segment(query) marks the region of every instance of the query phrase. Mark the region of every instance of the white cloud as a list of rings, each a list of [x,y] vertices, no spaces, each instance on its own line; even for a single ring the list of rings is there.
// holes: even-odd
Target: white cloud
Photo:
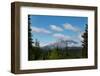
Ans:
[[[63,31],[63,29],[62,28],[55,25],[50,25],[50,28],[54,31],[58,31],[56,32]]]
[[[54,35],[53,33],[53,37],[54,37],[61,40],[69,40],[71,38],[69,36],[65,36],[65,35],[59,33],[55,33]]]
[[[68,23],[67,23],[63,24],[63,25],[66,30],[71,30],[75,32],[80,32],[80,30],[72,25]]]
[[[81,42],[83,40],[82,36],[84,32],[80,32],[78,36],[78,38]]]
[[[32,28],[32,32],[41,33],[50,34],[52,32],[43,28],[34,27],[30,27]]]

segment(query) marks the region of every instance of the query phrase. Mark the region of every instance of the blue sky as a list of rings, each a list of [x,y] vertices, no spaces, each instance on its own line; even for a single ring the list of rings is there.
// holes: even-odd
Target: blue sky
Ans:
[[[71,16],[73,17],[69,16],[58,16],[42,15],[31,15],[31,26],[32,30],[33,40],[37,39],[40,43],[40,46],[44,46],[49,44],[52,43],[53,43],[59,40],[73,40],[77,42],[78,42],[77,46],[81,46],[81,40],[82,42],[81,34],[84,32],[85,28],[85,24],[88,24],[88,18],[86,17],[75,17]],[[72,44],[75,45],[77,44]]]

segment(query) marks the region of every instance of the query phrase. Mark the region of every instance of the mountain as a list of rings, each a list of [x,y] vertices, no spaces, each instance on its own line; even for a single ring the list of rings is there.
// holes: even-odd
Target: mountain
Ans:
[[[41,48],[47,49],[51,49],[56,47],[61,48],[65,48],[66,46],[69,47],[75,47],[76,44],[77,46],[78,42],[71,40],[65,40],[67,41],[60,40],[60,41],[49,44]]]

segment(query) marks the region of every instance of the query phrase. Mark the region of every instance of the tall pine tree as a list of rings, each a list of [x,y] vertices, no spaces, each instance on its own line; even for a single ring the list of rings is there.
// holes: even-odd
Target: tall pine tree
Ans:
[[[32,50],[32,44],[34,43],[32,39],[32,35],[31,30],[32,32],[31,27],[31,19],[29,14],[28,16],[28,60],[32,60],[34,58]]]
[[[82,52],[82,56],[85,58],[89,57],[88,56],[88,25],[86,23],[85,27],[85,31],[82,36],[83,39],[82,44],[83,47]]]

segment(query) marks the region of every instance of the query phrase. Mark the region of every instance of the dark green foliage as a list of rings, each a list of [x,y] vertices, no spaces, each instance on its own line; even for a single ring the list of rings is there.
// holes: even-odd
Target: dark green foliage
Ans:
[[[41,51],[39,50],[41,50],[39,46],[39,41],[36,39],[33,43],[32,35],[31,30],[32,32],[31,27],[31,21],[30,23],[31,19],[29,14],[28,17],[28,60],[37,60],[41,58],[40,55],[41,57],[40,53],[41,55]],[[35,44],[35,46],[31,45],[34,44]]]
[[[36,60],[40,59],[41,53],[42,52],[40,48],[38,47],[33,47],[33,49],[34,53],[33,51],[34,56],[34,60]]]
[[[32,37],[31,30],[32,32],[30,25],[31,27],[30,16],[29,14],[28,16],[28,42],[29,48],[32,48],[32,43],[35,43],[32,41]]]
[[[67,48],[67,51],[66,48],[60,49],[62,48],[57,48],[57,47],[49,50],[45,50],[41,48],[37,47],[33,47],[32,51],[33,49],[31,56],[30,55],[32,61],[33,60],[50,60],[54,59],[52,60],[57,59],[73,59],[82,58],[82,48],[80,47],[81,48],[78,47],[73,48],[75,47],[72,48]]]
[[[33,60],[34,58],[33,50],[32,45],[32,43],[34,43],[32,39],[32,37],[31,30],[32,32],[30,25],[31,27],[30,16],[29,14],[28,16],[28,51],[29,49],[28,54],[28,58],[29,60]]]
[[[88,56],[88,50],[87,52],[88,48],[88,25],[86,23],[85,30],[85,31],[82,36],[83,38],[82,44],[83,48],[82,51],[82,56],[85,58],[89,57]]]

